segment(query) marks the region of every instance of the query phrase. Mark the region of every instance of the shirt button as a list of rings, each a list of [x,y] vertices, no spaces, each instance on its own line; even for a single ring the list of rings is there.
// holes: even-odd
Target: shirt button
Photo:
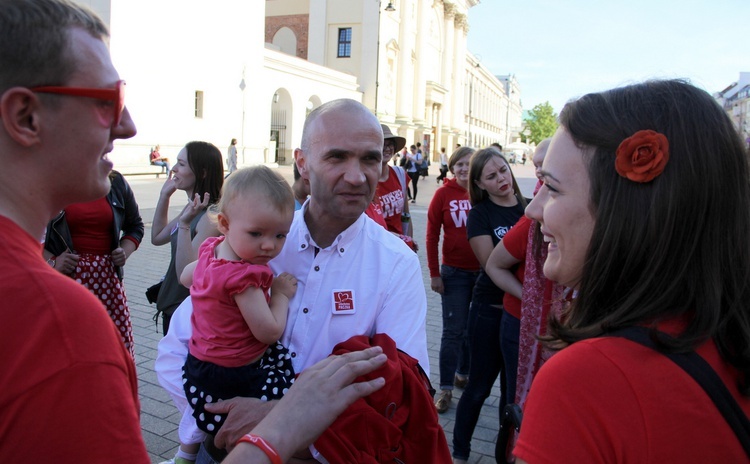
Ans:
[[[301,247],[301,248],[305,249],[303,248],[306,248],[306,244],[302,244]]]
[[[340,248],[340,252],[343,253],[344,252],[344,248]]]
[[[303,313],[307,314],[309,311],[309,309],[308,308],[304,308],[303,311]]]
[[[292,352],[291,355],[292,358],[296,358],[296,352]]]
[[[314,270],[317,271],[321,270],[320,269],[320,268],[319,266],[315,266]]]

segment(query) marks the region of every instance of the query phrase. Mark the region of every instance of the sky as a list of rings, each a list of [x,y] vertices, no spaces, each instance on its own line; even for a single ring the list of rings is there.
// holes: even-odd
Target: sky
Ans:
[[[496,75],[515,74],[521,88],[521,99],[524,110],[531,110],[535,105],[549,101],[557,114],[569,99],[586,94],[653,78],[687,78],[690,82],[712,94],[737,81],[741,72],[750,72],[750,0],[483,0],[469,10],[468,50],[479,58],[483,66]]]

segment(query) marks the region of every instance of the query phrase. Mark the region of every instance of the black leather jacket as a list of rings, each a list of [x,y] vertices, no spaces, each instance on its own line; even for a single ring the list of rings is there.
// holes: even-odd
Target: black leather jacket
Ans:
[[[106,197],[112,209],[114,218],[111,250],[118,248],[122,237],[127,236],[135,240],[137,244],[141,243],[144,233],[144,225],[132,190],[121,174],[116,171],[110,172],[111,188]],[[74,251],[71,235],[69,230],[64,211],[61,211],[48,225],[45,238],[45,249],[56,256],[66,251]],[[123,279],[123,271],[121,267],[115,266],[118,277]]]

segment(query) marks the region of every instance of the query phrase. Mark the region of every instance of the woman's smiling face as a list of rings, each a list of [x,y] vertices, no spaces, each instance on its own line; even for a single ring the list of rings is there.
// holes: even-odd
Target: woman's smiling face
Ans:
[[[590,208],[590,186],[587,165],[584,159],[584,151],[577,147],[573,138],[561,127],[555,134],[543,163],[541,173],[544,184],[526,210],[526,215],[540,223],[544,238],[548,245],[548,255],[544,265],[544,273],[547,278],[566,286],[576,288],[580,282],[587,251],[590,243],[595,221]]]
[[[452,172],[458,184],[465,188],[468,186],[469,178],[469,165],[472,152],[468,154],[459,159],[452,167]]]
[[[194,174],[189,165],[188,160],[187,150],[184,146],[178,154],[176,162],[172,169],[173,174],[172,178],[177,189],[186,191],[190,195],[195,186],[196,179]]]

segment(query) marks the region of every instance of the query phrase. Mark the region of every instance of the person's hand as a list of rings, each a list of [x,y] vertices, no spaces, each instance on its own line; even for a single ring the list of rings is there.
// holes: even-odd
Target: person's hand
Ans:
[[[55,264],[54,268],[62,274],[72,276],[76,269],[79,259],[79,255],[71,252],[64,252],[55,259]]]
[[[217,447],[231,450],[242,436],[250,431],[265,417],[267,413],[273,409],[278,401],[271,401],[265,402],[256,398],[236,397],[231,399],[205,405],[205,408],[208,412],[218,414],[228,414],[227,418],[219,431],[214,438],[214,442]]]
[[[127,258],[126,254],[123,248],[119,247],[112,251],[111,256],[113,264],[120,267],[124,266],[126,262]]]
[[[171,197],[172,194],[177,190],[175,184],[173,180],[173,172],[170,170],[167,178],[161,189],[160,196]]]
[[[377,346],[360,351],[350,352],[343,355],[328,357],[303,371],[287,393],[251,432],[262,437],[274,446],[281,455],[283,462],[298,462],[291,459],[295,451],[307,447],[314,442],[343,411],[358,399],[371,394],[385,385],[385,380],[381,377],[364,382],[352,383],[357,377],[370,373],[384,365],[387,359],[381,348]],[[237,449],[224,462],[228,464],[243,462],[243,452],[250,452],[247,445],[241,449]],[[226,422],[219,433],[226,427]]]
[[[433,291],[442,295],[444,292],[444,286],[442,278],[438,276],[439,277],[432,277],[431,280],[431,288]]]
[[[271,294],[282,294],[286,296],[290,301],[295,294],[297,289],[297,279],[289,273],[284,272],[279,275],[273,279],[271,290]]]
[[[365,382],[352,383],[358,377],[374,371],[385,364],[387,358],[381,347],[377,346],[360,351],[350,352],[343,355],[329,356],[303,371],[284,397],[259,425],[256,430],[260,430],[268,423],[283,424],[283,432],[299,441],[303,447],[310,444],[348,407],[358,399],[371,394],[385,385],[385,380],[381,377]]]
[[[184,227],[189,227],[193,219],[202,211],[208,207],[210,199],[210,195],[207,191],[201,200],[200,194],[196,193],[193,198],[184,209],[179,219],[179,224]]]

